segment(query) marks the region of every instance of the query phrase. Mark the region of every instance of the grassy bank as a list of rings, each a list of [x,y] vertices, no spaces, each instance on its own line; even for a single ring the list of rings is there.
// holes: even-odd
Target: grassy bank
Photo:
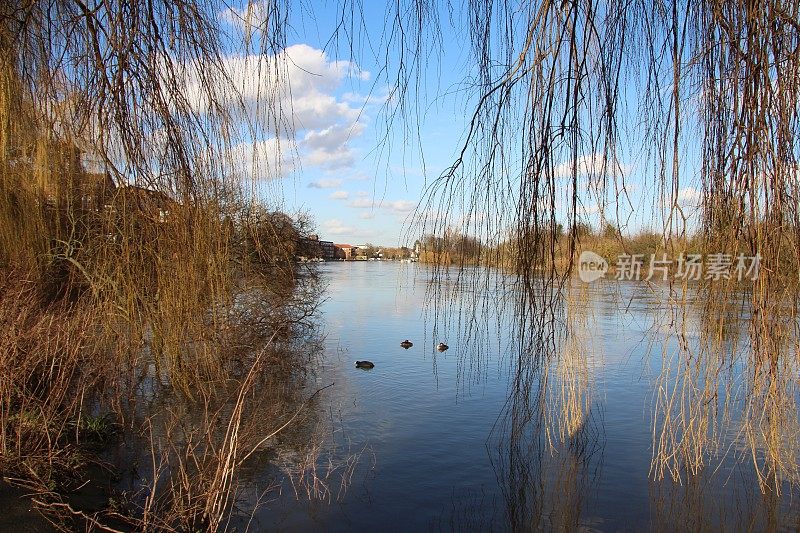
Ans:
[[[149,497],[130,496],[123,515],[110,507],[106,517],[145,529],[217,527],[230,512],[239,472],[249,453],[297,412],[309,355],[293,341],[305,337],[319,294],[313,275],[297,271],[288,256],[274,254],[278,238],[270,224],[247,217],[234,221],[194,206],[182,206],[165,222],[148,222],[140,213],[116,212],[113,219],[94,220],[98,213],[54,208],[41,201],[41,228],[53,228],[43,241],[52,243],[42,254],[33,255],[24,243],[8,241],[6,262],[0,273],[0,406],[0,466],[5,477],[38,493],[37,502],[61,523],[103,521],[103,517],[88,518],[64,503],[71,490],[83,484],[87,467],[100,464],[104,449],[123,433],[148,449],[153,468],[141,478],[140,493],[150,482]],[[172,407],[166,413],[146,408],[146,389]],[[60,219],[75,221],[75,227],[63,228]],[[38,222],[30,212],[24,222]],[[284,241],[289,255],[293,243]]]
[[[25,487],[48,517],[60,526],[80,529],[114,523],[141,530],[219,530],[234,512],[243,466],[266,442],[300,422],[308,403],[302,392],[311,355],[297,340],[308,338],[321,290],[313,273],[294,265],[298,237],[309,229],[303,222],[266,208],[222,162],[231,137],[174,96],[175,82],[152,70],[153,57],[173,58],[157,28],[173,21],[179,35],[193,35],[209,14],[199,10],[179,15],[165,4],[155,24],[152,11],[144,15],[140,25],[123,29],[133,41],[154,47],[147,52],[109,48],[97,36],[122,29],[106,11],[82,12],[78,3],[49,12],[42,2],[20,6],[24,16],[0,9],[0,314],[0,465],[4,479]],[[87,473],[98,467],[114,480],[125,466],[104,460],[122,439],[136,443],[139,467],[125,494],[109,495],[108,505],[89,514],[69,504],[72,491],[91,481]],[[87,80],[64,58],[94,58],[94,46],[105,49],[108,68],[131,68],[130,85],[111,87],[102,64],[89,63],[98,76]],[[212,68],[220,42],[206,33],[207,42],[193,49],[192,57]],[[50,33],[49,23],[64,31]]]

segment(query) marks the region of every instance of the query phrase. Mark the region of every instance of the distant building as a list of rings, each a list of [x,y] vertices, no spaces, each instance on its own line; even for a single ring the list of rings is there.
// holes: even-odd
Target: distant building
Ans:
[[[357,252],[357,248],[349,244],[334,244],[335,250],[335,258],[345,260],[353,260]]]
[[[414,244],[413,250],[410,254],[410,258],[413,262],[418,260],[422,250],[421,249],[421,244],[419,240],[417,240]]]
[[[110,175],[106,173],[75,172],[74,175],[67,176],[62,179],[53,178],[40,184],[35,184],[42,187],[36,191],[42,193],[44,202],[47,206],[52,207],[71,205],[85,211],[101,211],[105,205],[110,203],[116,191],[116,186]]]
[[[106,205],[110,203],[116,188],[115,184],[108,173],[86,173],[76,186],[76,195],[80,195],[80,202],[82,210],[99,211]]]
[[[355,248],[357,249],[357,253],[355,255],[355,260],[372,260],[377,258],[380,250],[373,245],[366,243],[368,244],[356,245]]]
[[[116,189],[116,193],[109,208],[116,211],[131,212],[135,212],[139,215],[161,223],[165,222],[169,219],[171,212],[175,210],[179,204],[163,192],[132,185],[125,185]]]
[[[334,243],[331,241],[319,241],[319,245],[321,250],[321,257],[326,261],[332,261],[336,259],[336,251]]]
[[[319,239],[317,235],[313,234],[306,237],[299,237],[297,241],[296,254],[298,257],[306,259],[313,259],[322,257],[322,251]]]
[[[318,235],[313,234],[306,237],[300,237],[298,240],[297,255],[309,259],[321,259],[327,261],[332,261],[336,259],[335,244],[331,241],[320,241]]]

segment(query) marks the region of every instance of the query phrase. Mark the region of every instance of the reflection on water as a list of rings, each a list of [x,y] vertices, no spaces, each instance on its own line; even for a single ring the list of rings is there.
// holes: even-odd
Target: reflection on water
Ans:
[[[444,279],[444,291],[430,292],[432,272],[423,265],[367,262],[324,264],[318,268],[329,289],[319,317],[321,332],[313,328],[302,337],[312,344],[287,339],[277,345],[268,365],[299,359],[280,356],[280,351],[309,353],[305,361],[319,361],[306,375],[273,368],[259,377],[241,408],[242,447],[234,454],[244,467],[236,488],[235,515],[229,525],[239,529],[409,530],[414,529],[503,530],[612,530],[793,529],[800,524],[798,509],[789,490],[761,492],[764,484],[752,462],[767,466],[770,453],[794,468],[791,430],[797,423],[797,410],[782,409],[783,433],[775,436],[777,404],[756,414],[752,392],[757,387],[747,373],[743,326],[718,328],[699,304],[679,305],[669,288],[608,282],[572,285],[551,314],[524,316],[509,295],[513,288],[495,280],[486,285],[469,276]],[[218,404],[176,401],[155,365],[141,379],[128,411],[135,415],[128,428],[150,425],[156,446],[170,446],[164,464],[155,464],[132,432],[108,460],[127,466],[113,488],[139,507],[174,505],[169,499],[152,501],[148,487],[171,488],[165,493],[195,501],[180,491],[185,474],[204,475],[203,465],[187,470],[182,462],[201,456],[192,450],[226,441],[206,428],[225,428],[236,408],[234,395]],[[371,360],[376,366],[368,372],[354,367],[357,360]],[[430,298],[439,298],[451,314],[429,306]],[[784,474],[772,483],[785,490],[791,476]],[[768,389],[755,398],[775,398]],[[436,350],[441,341],[450,346],[446,352]],[[262,436],[281,429],[264,442]],[[400,346],[408,338],[414,346]]]
[[[761,494],[756,473],[742,450],[736,451],[737,435],[726,434],[714,417],[723,411],[709,407],[708,394],[721,403],[727,401],[707,390],[709,372],[684,373],[678,355],[696,345],[705,328],[699,307],[683,307],[681,321],[669,316],[676,312],[660,289],[631,284],[601,283],[572,290],[544,344],[547,357],[521,378],[514,365],[526,345],[515,332],[519,322],[498,310],[503,288],[478,286],[457,278],[447,280],[445,293],[454,308],[480,308],[485,315],[432,315],[428,307],[430,272],[425,266],[385,263],[345,263],[320,266],[329,286],[329,297],[322,311],[326,337],[321,367],[317,373],[319,385],[335,382],[320,403],[325,419],[322,431],[336,451],[322,452],[320,466],[346,462],[347,488],[324,501],[305,495],[277,498],[262,505],[251,526],[255,528],[350,530],[391,529],[607,530],[656,529],[777,529],[797,526],[798,512],[789,495]],[[665,430],[664,421],[680,402],[699,402],[709,434],[720,446],[694,466],[694,471],[656,481],[654,466],[659,449],[660,430],[680,441],[682,433],[679,423]],[[352,363],[363,358],[376,363],[372,372],[357,371]],[[415,343],[408,351],[399,345],[406,337]],[[450,345],[448,352],[435,351],[440,340]],[[730,343],[737,334],[726,331],[722,338]]]

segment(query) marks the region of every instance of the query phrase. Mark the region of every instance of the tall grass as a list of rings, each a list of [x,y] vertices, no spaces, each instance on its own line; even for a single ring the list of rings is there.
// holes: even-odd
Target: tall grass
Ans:
[[[66,470],[70,474],[80,457],[75,447],[78,440],[78,423],[99,380],[114,366],[94,350],[94,329],[102,315],[90,306],[61,302],[49,303],[42,300],[38,285],[14,273],[4,272],[0,285],[0,324],[4,333],[0,342],[2,373],[0,377],[0,457],[4,470],[17,477],[30,480],[43,487],[51,487],[55,482],[54,476]]]
[[[221,60],[225,44],[216,3],[161,3],[88,6],[82,2],[13,2],[0,7],[0,327],[0,461],[5,474],[43,494],[37,501],[64,519],[100,525],[100,518],[125,522],[143,530],[222,529],[234,511],[244,462],[256,451],[301,418],[295,410],[309,405],[300,398],[309,356],[294,340],[307,336],[321,290],[313,274],[294,267],[295,242],[306,224],[269,211],[235,171],[230,148],[243,130],[255,135],[273,118],[274,126],[284,119],[281,110],[267,105],[256,118],[236,106],[238,90],[226,77]],[[83,443],[82,419],[105,416],[119,432],[145,445],[150,471],[123,513],[109,510],[103,517],[89,517],[69,507],[61,496],[79,483],[83,466],[98,459]],[[186,98],[184,67],[201,77],[215,76],[199,85],[210,110],[201,114]],[[264,53],[283,42],[279,32],[267,35],[259,44]],[[160,394],[162,411],[154,412],[149,394]]]

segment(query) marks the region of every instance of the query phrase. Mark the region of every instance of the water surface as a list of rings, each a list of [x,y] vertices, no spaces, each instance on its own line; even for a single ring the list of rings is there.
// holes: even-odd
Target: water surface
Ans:
[[[332,488],[326,501],[291,496],[292,486],[284,484],[282,496],[263,504],[250,527],[275,529],[374,530],[582,529],[602,531],[700,529],[793,529],[800,523],[791,496],[762,495],[746,460],[746,451],[733,449],[713,461],[699,474],[675,484],[669,478],[655,482],[651,473],[653,446],[653,400],[663,346],[653,344],[654,320],[662,310],[662,295],[641,285],[606,282],[593,285],[591,298],[582,304],[590,310],[591,324],[581,341],[585,348],[585,420],[577,437],[561,442],[541,425],[527,424],[519,435],[512,434],[509,416],[513,374],[510,318],[474,325],[482,333],[467,342],[457,323],[435,322],[426,307],[431,270],[423,265],[373,262],[324,264],[319,269],[329,288],[321,314],[325,338],[323,359],[316,379],[318,387],[331,384],[318,404],[337,457],[359,454],[346,491],[341,491],[334,475],[327,479]],[[455,307],[495,296],[471,288],[453,296]],[[356,369],[353,362],[364,358],[376,364],[370,372]],[[434,346],[442,340],[451,348],[438,354]],[[406,337],[415,343],[408,351],[399,345]]]

